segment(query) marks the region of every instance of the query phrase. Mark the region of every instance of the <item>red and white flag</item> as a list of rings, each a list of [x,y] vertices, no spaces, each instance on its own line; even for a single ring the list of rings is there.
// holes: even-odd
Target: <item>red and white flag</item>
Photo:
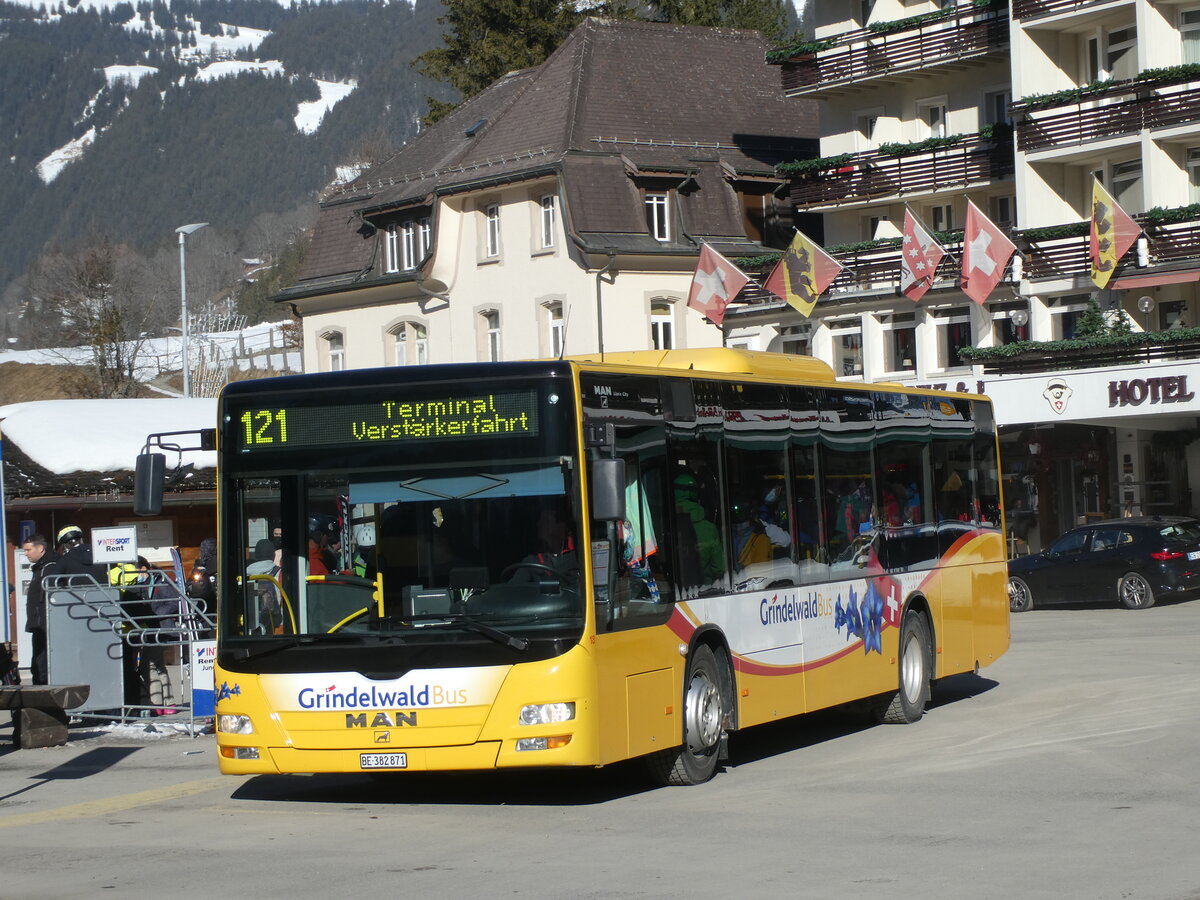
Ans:
[[[935,273],[945,253],[942,247],[916,219],[907,208],[905,214],[901,262],[900,291],[915,302],[919,302],[932,285]]]
[[[1003,277],[1007,263],[1016,251],[1016,247],[969,199],[962,255],[961,289],[975,302],[982,305]]]
[[[708,244],[703,243],[698,263],[690,290],[687,305],[703,314],[715,324],[721,325],[728,304],[749,280],[746,275]]]

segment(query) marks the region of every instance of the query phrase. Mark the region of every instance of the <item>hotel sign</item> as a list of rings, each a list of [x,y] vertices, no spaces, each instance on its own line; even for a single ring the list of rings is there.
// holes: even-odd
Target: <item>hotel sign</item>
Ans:
[[[993,399],[998,424],[1004,425],[1088,421],[1107,418],[1123,418],[1174,413],[1193,415],[1200,413],[1196,390],[1200,382],[1200,363],[1179,362],[1150,366],[1131,366],[1023,375],[1008,375],[985,379],[985,392]]]

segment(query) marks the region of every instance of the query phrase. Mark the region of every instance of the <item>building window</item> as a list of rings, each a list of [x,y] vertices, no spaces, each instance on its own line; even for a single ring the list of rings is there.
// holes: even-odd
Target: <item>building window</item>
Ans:
[[[919,101],[917,105],[917,118],[923,123],[924,137],[944,137],[948,135],[947,124],[948,113],[946,101],[942,99],[926,101]]]
[[[1132,25],[1126,27],[1104,31],[1086,39],[1086,81],[1115,80],[1132,78],[1136,73],[1136,27]]]
[[[344,337],[342,333],[334,331],[322,335],[325,341],[329,364],[329,371],[343,371],[346,367]]]
[[[876,128],[883,113],[882,109],[861,111],[855,115],[856,141],[858,151],[865,151],[877,148]]]
[[[1200,63],[1200,9],[1189,9],[1180,11],[1179,22],[1179,28],[1182,48],[1182,63],[1187,64]]]
[[[392,333],[394,337],[394,362],[395,366],[418,365],[428,364],[428,344],[426,327],[416,323],[401,323]]]
[[[983,110],[986,124],[1006,124],[1010,123],[1009,107],[1011,100],[1011,90],[999,90],[995,91],[985,92]]]
[[[830,322],[834,361],[833,368],[838,376],[861,377],[863,372],[862,335],[861,320],[857,318]]]
[[[1142,198],[1141,181],[1142,171],[1140,158],[1126,162],[1113,164],[1112,169],[1111,190],[1118,204],[1127,212],[1139,212],[1142,208]]]
[[[889,372],[900,373],[915,371],[916,357],[916,325],[914,313],[903,313],[884,317],[882,324],[887,357],[886,364]]]
[[[1186,306],[1185,301],[1168,301],[1159,305],[1160,324],[1161,330],[1174,330],[1189,327],[1185,318]]]
[[[548,194],[541,197],[540,204],[540,248],[545,249],[553,248],[555,244],[556,224],[556,195]]]
[[[420,259],[425,258],[430,252],[432,241],[432,229],[430,217],[424,217],[419,220],[418,237],[418,254]]]
[[[942,204],[931,207],[928,212],[928,216],[927,220],[930,224],[934,232],[946,232],[954,229],[953,207],[949,204]]]
[[[662,243],[671,240],[670,229],[668,194],[664,192],[646,192],[645,197],[646,220],[651,236]]]
[[[966,307],[956,307],[938,311],[934,316],[934,324],[937,329],[938,367],[943,370],[962,366],[958,354],[959,349],[973,345],[970,315],[970,309]]]
[[[1189,198],[1192,203],[1200,202],[1200,146],[1187,149],[1186,161],[1189,189]]]
[[[500,209],[498,204],[489,204],[485,209],[485,257],[491,259],[500,257]]]
[[[494,362],[500,361],[500,313],[496,310],[486,310],[479,314],[484,338],[484,350],[486,360]]]
[[[780,352],[787,354],[811,356],[812,326],[808,323],[780,327]]]
[[[1014,225],[1016,221],[1015,216],[1015,198],[1007,195],[991,197],[990,204],[991,218],[995,224],[1003,227]]]
[[[668,300],[656,298],[651,300],[650,323],[652,347],[658,350],[666,350],[675,348],[673,321],[673,304]]]
[[[1027,304],[1023,301],[1005,303],[999,303],[991,305],[990,312],[993,323],[993,337],[994,345],[999,346],[1029,340],[1029,321]],[[1023,324],[1017,325],[1013,318],[1013,314],[1019,311],[1025,314],[1020,320]]]
[[[399,271],[399,243],[398,226],[394,223],[388,225],[385,232],[385,273],[395,273]]]
[[[563,305],[560,301],[546,305],[547,323],[547,344],[550,354],[554,358],[558,358],[564,353],[565,339],[565,326]]]
[[[1065,297],[1051,301],[1049,308],[1051,316],[1051,340],[1068,340],[1075,337],[1079,321],[1087,310],[1089,305],[1085,298],[1071,297]]]
[[[402,228],[402,268],[406,271],[410,271],[416,267],[417,254],[416,249],[416,227],[414,221],[405,221]]]

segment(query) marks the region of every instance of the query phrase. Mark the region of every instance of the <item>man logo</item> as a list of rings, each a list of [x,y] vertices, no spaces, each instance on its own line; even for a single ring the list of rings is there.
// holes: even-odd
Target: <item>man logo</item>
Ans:
[[[375,712],[372,718],[368,723],[367,713],[353,714],[345,714],[346,728],[397,728],[405,726],[417,727],[417,710],[408,712],[396,711],[391,713],[384,711]]]
[[[1068,386],[1065,380],[1056,376],[1048,381],[1043,395],[1054,411],[1060,415],[1064,413],[1068,402],[1073,394],[1073,390]]]
[[[379,731],[374,733],[374,743],[379,744],[386,744],[390,743],[390,731]]]

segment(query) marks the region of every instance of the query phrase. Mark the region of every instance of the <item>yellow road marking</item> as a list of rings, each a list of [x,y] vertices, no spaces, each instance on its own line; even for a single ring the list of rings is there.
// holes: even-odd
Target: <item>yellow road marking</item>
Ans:
[[[182,798],[223,787],[230,788],[239,783],[224,776],[211,778],[182,783],[126,795],[90,801],[38,812],[0,816],[0,828],[32,825],[106,815],[156,803],[161,801]]]

